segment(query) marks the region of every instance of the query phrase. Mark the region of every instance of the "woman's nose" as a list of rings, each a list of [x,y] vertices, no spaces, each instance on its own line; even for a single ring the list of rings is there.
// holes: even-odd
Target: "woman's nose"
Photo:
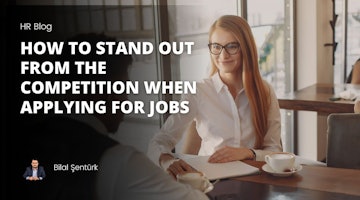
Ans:
[[[226,58],[230,56],[230,55],[226,50],[224,47],[219,55],[219,57]]]

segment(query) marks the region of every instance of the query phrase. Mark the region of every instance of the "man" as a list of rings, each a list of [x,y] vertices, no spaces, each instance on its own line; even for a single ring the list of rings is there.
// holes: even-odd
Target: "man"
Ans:
[[[23,176],[26,180],[33,181],[43,180],[44,179],[46,175],[43,167],[38,165],[40,164],[39,163],[37,159],[32,159],[31,164],[31,166],[27,167]]]
[[[126,94],[67,94],[60,97],[64,100],[72,101],[93,102],[106,101],[107,112],[102,114],[96,113],[65,115],[49,115],[39,116],[30,128],[25,129],[32,134],[27,134],[23,145],[25,149],[30,149],[42,157],[48,163],[52,163],[53,170],[47,172],[48,176],[46,183],[41,186],[39,194],[35,199],[99,199],[103,200],[128,199],[171,199],[175,200],[190,199],[208,199],[205,194],[186,185],[178,183],[161,169],[153,164],[146,156],[131,147],[123,145],[112,139],[111,134],[116,131],[123,118],[123,113],[119,111],[115,114],[111,113],[111,102],[128,100]],[[77,61],[106,61],[106,75],[78,74],[71,72],[71,76],[63,75],[58,79],[84,81],[127,81],[127,67],[132,63],[131,55],[98,55],[94,54],[73,56],[66,53],[66,48],[62,58],[71,62]],[[97,41],[113,41],[114,39],[98,34],[82,34],[69,39],[69,41],[83,42],[88,41],[94,49]],[[58,96],[52,96],[49,98],[58,98]],[[70,70],[77,70],[75,66]],[[90,168],[81,168],[86,166]]]

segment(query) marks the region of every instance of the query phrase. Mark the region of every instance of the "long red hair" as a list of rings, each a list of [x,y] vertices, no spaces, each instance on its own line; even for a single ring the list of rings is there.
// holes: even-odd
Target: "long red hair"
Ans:
[[[211,43],[210,38],[215,29],[220,28],[233,33],[240,45],[240,50],[243,59],[242,66],[242,78],[245,91],[248,98],[252,114],[252,119],[256,137],[254,148],[261,149],[263,145],[264,138],[268,128],[267,120],[270,104],[270,92],[268,86],[264,83],[260,74],[258,62],[258,56],[255,41],[249,25],[246,20],[238,16],[230,15],[226,15],[219,18],[211,27],[209,33],[209,43]],[[218,70],[213,61],[211,61],[212,66],[210,74],[211,75],[215,74]]]

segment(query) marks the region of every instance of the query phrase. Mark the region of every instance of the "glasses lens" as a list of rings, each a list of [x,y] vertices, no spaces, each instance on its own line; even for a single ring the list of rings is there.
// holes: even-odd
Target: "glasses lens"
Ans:
[[[218,44],[214,43],[212,43],[208,45],[209,47],[210,52],[216,55],[220,54],[222,49],[222,46]]]
[[[229,44],[228,44],[224,47],[228,53],[232,55],[237,53],[239,49],[239,44],[237,43],[231,43]]]

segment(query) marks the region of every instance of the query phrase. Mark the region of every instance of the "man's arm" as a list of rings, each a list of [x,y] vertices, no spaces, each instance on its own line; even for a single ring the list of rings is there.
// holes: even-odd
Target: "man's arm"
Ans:
[[[101,194],[101,199],[113,199],[113,197],[121,197],[124,199],[144,199],[153,200],[164,199],[181,200],[185,199],[190,200],[207,200],[208,198],[204,193],[199,190],[194,189],[189,185],[182,184],[174,180],[170,175],[165,173],[164,170],[157,166],[152,162],[143,154],[131,148],[119,145],[108,150],[104,155],[100,163],[101,170],[98,175],[97,189],[97,193]]]
[[[23,175],[23,177],[27,180],[29,180],[30,176],[31,178],[31,173],[29,176],[29,167],[27,167]]]
[[[46,174],[44,169],[41,165],[39,168],[38,175],[39,180],[43,180],[46,176]]]

